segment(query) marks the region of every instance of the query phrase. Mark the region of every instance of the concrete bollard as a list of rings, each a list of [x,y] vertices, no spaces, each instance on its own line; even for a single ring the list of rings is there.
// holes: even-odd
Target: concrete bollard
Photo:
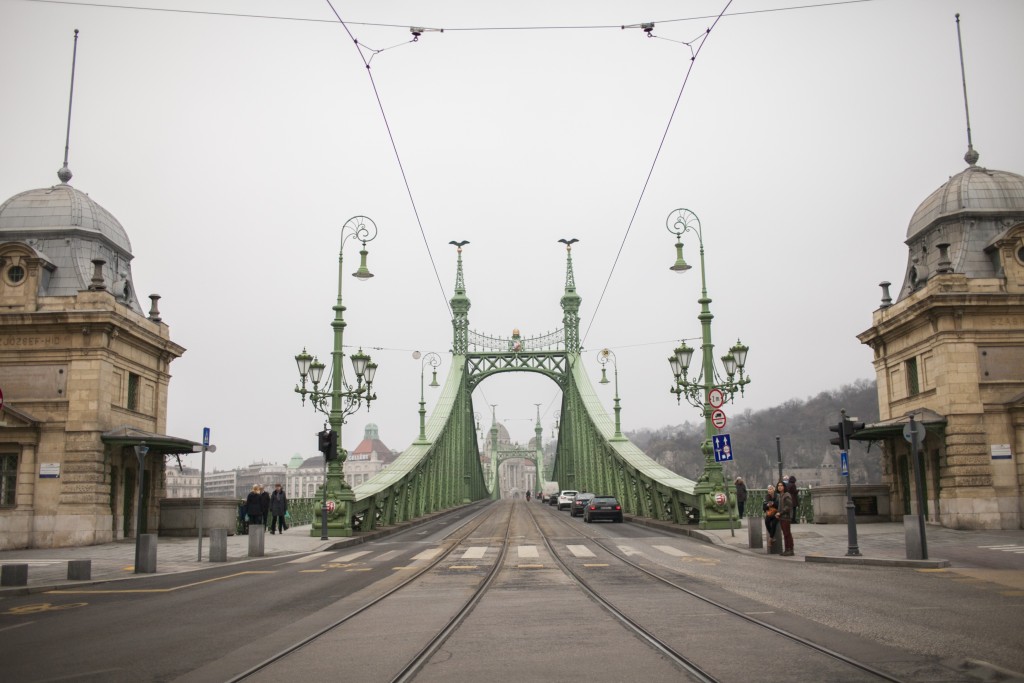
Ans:
[[[28,564],[4,564],[0,570],[0,585],[5,586],[26,586],[28,578]]]
[[[227,562],[227,538],[228,530],[225,528],[214,528],[209,530],[210,545],[209,546],[209,562]]]
[[[69,560],[67,567],[67,580],[91,580],[91,560],[86,559],[84,560]]]
[[[762,526],[759,520],[755,518],[748,518],[748,548],[763,548],[762,533]]]
[[[155,573],[157,570],[157,534],[141,534],[139,538],[139,558],[138,562],[139,566],[135,567],[135,573]]]
[[[248,543],[248,557],[260,557],[264,556],[264,537],[265,529],[262,524],[250,524],[249,528]]]
[[[920,532],[920,519],[918,515],[904,515],[903,520],[905,537],[906,559],[914,559],[918,560],[925,559],[925,555],[924,551],[925,545]]]

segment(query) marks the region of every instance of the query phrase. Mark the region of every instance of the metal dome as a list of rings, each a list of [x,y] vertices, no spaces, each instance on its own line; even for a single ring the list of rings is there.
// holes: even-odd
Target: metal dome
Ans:
[[[131,257],[131,246],[126,231],[110,213],[87,195],[66,184],[62,183],[51,187],[31,190],[14,195],[0,206],[0,239],[44,239],[58,233],[76,232],[84,236],[91,235],[101,237],[126,256]]]
[[[1024,214],[1024,176],[972,165],[963,171],[953,176],[921,203],[910,221],[907,232],[908,240],[927,231],[937,223],[959,214],[981,215],[993,218]]]

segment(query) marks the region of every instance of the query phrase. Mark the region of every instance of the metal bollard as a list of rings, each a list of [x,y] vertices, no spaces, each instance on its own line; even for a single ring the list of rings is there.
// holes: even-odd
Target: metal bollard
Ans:
[[[248,538],[248,557],[260,557],[264,556],[264,535],[265,529],[262,524],[250,524]]]
[[[91,560],[85,559],[83,560],[69,560],[67,567],[67,580],[91,580]]]
[[[227,562],[227,534],[228,530],[225,528],[214,528],[209,531],[210,544],[209,549],[209,562]]]
[[[4,564],[0,570],[0,585],[5,586],[26,586],[28,578],[28,564]]]

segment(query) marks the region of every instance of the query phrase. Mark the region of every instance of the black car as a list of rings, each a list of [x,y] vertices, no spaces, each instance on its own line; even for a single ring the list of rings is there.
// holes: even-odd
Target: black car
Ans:
[[[594,498],[594,494],[583,492],[584,493],[579,493],[574,497],[572,505],[570,508],[570,513],[572,517],[583,515],[586,507],[590,500]]]
[[[621,506],[615,497],[611,496],[594,496],[585,507],[584,512],[584,521],[588,523],[602,519],[609,519],[614,522],[623,523],[623,514]]]
[[[548,497],[546,503],[552,506],[557,505],[558,499],[558,493],[551,493]]]

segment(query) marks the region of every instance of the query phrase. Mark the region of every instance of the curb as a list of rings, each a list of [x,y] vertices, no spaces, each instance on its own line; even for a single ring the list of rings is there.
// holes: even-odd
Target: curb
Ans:
[[[805,562],[813,563],[823,563],[876,566],[927,568],[944,568],[952,566],[950,561],[941,559],[931,560],[921,560],[886,558],[875,558],[855,556],[836,556],[806,555]]]

